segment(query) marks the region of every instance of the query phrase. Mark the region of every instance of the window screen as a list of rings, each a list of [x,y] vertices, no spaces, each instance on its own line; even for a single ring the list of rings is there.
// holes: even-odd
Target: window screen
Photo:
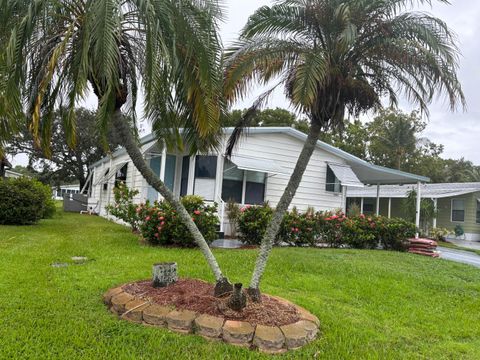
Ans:
[[[480,200],[477,199],[476,206],[476,223],[480,224]]]
[[[453,222],[464,222],[465,220],[465,204],[463,199],[453,199],[452,202],[452,211],[451,218]]]
[[[194,194],[201,196],[206,200],[212,201],[215,197],[216,167],[217,169],[217,156],[211,156],[197,155],[196,157],[195,168],[195,175]]]
[[[265,177],[266,179],[265,173],[247,171],[246,174],[245,204],[258,205],[264,203],[265,187]]]
[[[326,191],[329,192],[337,192],[335,193],[341,192],[341,188],[339,180],[336,177],[330,166],[327,165],[326,184]]]
[[[181,182],[180,196],[184,196],[187,195],[188,187],[189,170],[190,158],[189,156],[184,156],[182,161],[182,165]]]
[[[222,192],[222,199],[225,201],[234,201],[237,203],[241,203],[242,201],[243,179],[244,175],[244,171],[238,169],[230,160],[225,160],[223,177]]]

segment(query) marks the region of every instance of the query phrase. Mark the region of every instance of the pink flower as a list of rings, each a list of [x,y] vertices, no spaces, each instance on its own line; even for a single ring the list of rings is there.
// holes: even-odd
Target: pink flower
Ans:
[[[195,221],[195,218],[192,217],[192,221]]]
[[[160,219],[158,220],[163,221],[164,219],[164,217],[162,216],[158,218]]]
[[[295,232],[295,228],[293,226],[291,229],[292,232]]]
[[[166,225],[165,224],[165,222],[163,221],[159,224],[162,226]]]
[[[364,219],[365,217],[365,215],[364,214],[360,214],[360,218]]]
[[[201,211],[199,210],[195,210],[194,213],[196,215],[200,215],[201,213]]]
[[[145,221],[150,221],[151,219],[150,215],[149,217],[148,215],[145,219]]]
[[[330,218],[333,220],[338,218],[338,216],[336,215],[334,215]]]
[[[159,237],[159,233],[155,233],[154,236],[158,238]]]

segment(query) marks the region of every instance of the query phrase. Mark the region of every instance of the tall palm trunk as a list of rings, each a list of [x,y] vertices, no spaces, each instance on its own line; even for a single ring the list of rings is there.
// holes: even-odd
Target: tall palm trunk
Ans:
[[[216,295],[223,295],[220,293],[230,291],[232,286],[223,275],[219,266],[215,258],[203,236],[180,200],[177,199],[172,192],[156,175],[150,168],[145,161],[142,154],[137,145],[131,130],[123,118],[120,109],[116,109],[112,116],[113,124],[121,139],[126,150],[135,166],[150,185],[162,195],[166,201],[170,203],[176,211],[182,222],[186,225],[194,240],[202,252],[215,276],[217,282],[216,291]]]
[[[304,173],[311,157],[315,149],[319,136],[321,128],[319,124],[312,124],[306,141],[300,154],[293,172],[282,196],[277,206],[272,219],[267,228],[266,233],[262,240],[260,248],[260,252],[257,258],[256,265],[251,280],[248,292],[252,300],[256,301],[260,301],[260,292],[259,287],[261,279],[265,270],[266,264],[274,242],[284,216],[299,186]]]

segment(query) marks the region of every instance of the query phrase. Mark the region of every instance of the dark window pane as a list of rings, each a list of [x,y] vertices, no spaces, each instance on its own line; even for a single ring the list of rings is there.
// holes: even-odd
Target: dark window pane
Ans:
[[[182,161],[182,165],[181,182],[180,196],[185,196],[187,193],[188,185],[189,169],[189,165],[190,157],[188,156],[184,156]]]
[[[117,185],[121,182],[123,182],[125,185],[127,178],[128,163],[127,163],[120,168],[115,175],[115,186],[119,186]]]
[[[196,157],[195,170],[195,178],[209,178],[214,179],[216,176],[217,160],[217,156],[206,156],[200,155]]]
[[[237,203],[241,203],[242,199],[242,192],[243,182],[241,181],[231,180],[225,179],[223,180],[222,193],[222,199],[225,201],[229,201],[233,200]]]
[[[331,192],[339,192],[341,191],[340,186],[340,182],[339,182],[331,168],[327,165],[326,184],[326,191]]]
[[[480,224],[480,201],[477,201],[476,216],[476,222]]]
[[[172,191],[174,190],[175,178],[176,158],[176,156],[171,155],[167,155],[165,169],[165,185]]]
[[[263,204],[264,202],[265,184],[263,183],[251,182],[247,182],[246,185],[245,202],[246,204],[257,205]]]
[[[463,210],[452,210],[452,221],[461,222],[463,222],[465,217],[465,211]]]

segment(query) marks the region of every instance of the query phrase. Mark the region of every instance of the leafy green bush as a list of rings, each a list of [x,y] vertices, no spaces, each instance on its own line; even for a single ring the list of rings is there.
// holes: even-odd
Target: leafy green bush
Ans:
[[[242,210],[238,220],[238,229],[240,233],[240,239],[244,242],[250,245],[259,245],[265,234],[267,226],[271,219],[273,214],[273,209],[267,204],[259,206],[252,206],[248,205],[240,209]]]
[[[52,198],[52,193],[50,187],[39,182],[39,181],[25,177],[13,179],[0,179],[0,224],[7,224],[24,225],[37,223],[41,219],[52,217],[55,212],[55,204]]]
[[[149,244],[154,245],[190,247],[196,246],[193,238],[187,228],[181,221],[176,212],[170,204],[165,201],[156,202],[152,205],[149,203],[139,205],[136,210],[139,218],[139,226],[142,236]],[[212,242],[217,236],[216,231],[219,225],[219,220],[217,216],[217,205],[210,206],[205,204],[202,198],[198,196],[190,195],[182,198],[182,202],[188,212],[192,217],[198,228],[208,243]]]
[[[138,229],[139,216],[136,210],[137,206],[133,201],[134,197],[138,195],[139,191],[134,189],[130,189],[121,181],[114,189],[114,205],[107,205],[106,210],[112,215],[122,220],[131,226],[133,232],[137,231]]]
[[[457,224],[454,229],[454,233],[456,237],[460,237],[464,235],[465,233],[463,227],[459,224]]]
[[[389,250],[403,251],[407,250],[408,246],[408,239],[414,237],[416,232],[416,228],[415,224],[403,219],[399,218],[393,218],[389,219],[384,217],[377,217],[378,223],[379,239],[384,249]]]

